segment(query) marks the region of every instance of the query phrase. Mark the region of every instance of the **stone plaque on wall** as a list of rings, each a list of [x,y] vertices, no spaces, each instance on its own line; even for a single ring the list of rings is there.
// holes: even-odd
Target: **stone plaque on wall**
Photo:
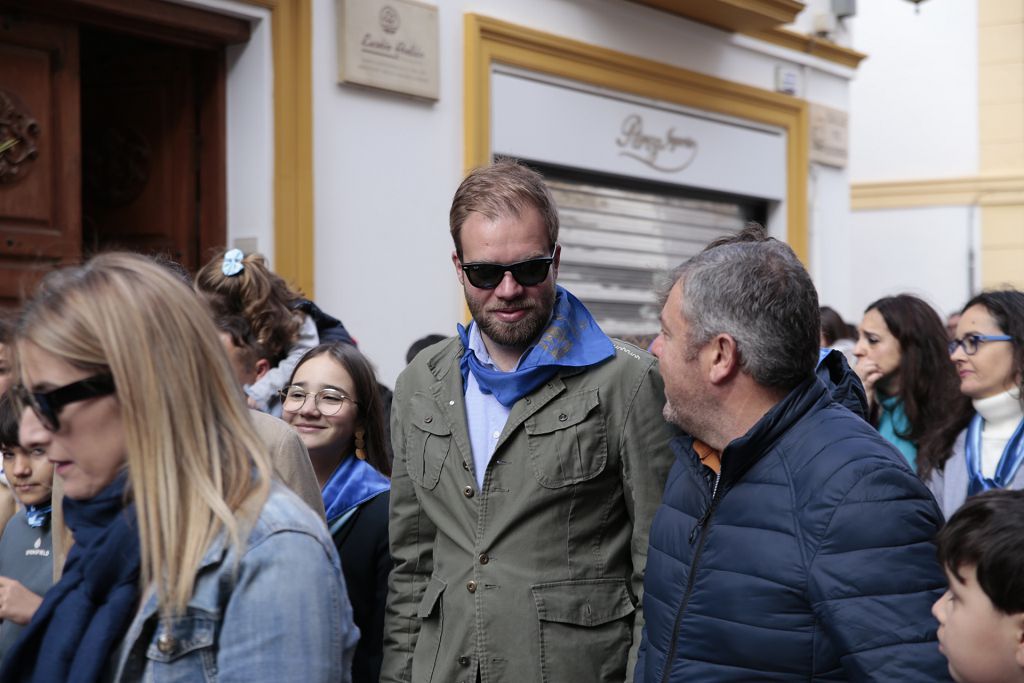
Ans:
[[[437,7],[414,0],[338,0],[338,55],[339,81],[388,90],[435,101],[439,96],[439,32]]]
[[[809,110],[810,124],[810,146],[809,155],[810,161],[840,168],[844,168],[847,164],[848,152],[848,113],[843,111],[812,103]]]

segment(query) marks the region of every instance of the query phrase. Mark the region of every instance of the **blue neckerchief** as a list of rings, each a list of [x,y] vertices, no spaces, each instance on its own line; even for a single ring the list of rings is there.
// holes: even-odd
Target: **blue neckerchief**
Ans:
[[[35,528],[41,527],[49,523],[51,517],[52,507],[51,503],[46,505],[34,506],[32,505],[26,506],[26,520],[29,526]]]
[[[61,579],[47,591],[41,604],[13,647],[4,656],[0,681],[91,683],[102,680],[110,656],[122,641],[136,610],[139,599],[140,546],[134,504],[125,504],[127,473],[123,473],[90,500],[75,500],[65,497],[63,503],[65,521],[74,534],[75,542],[68,555]]]
[[[325,508],[328,525],[338,518],[362,503],[389,489],[391,481],[376,470],[367,462],[359,459],[353,455],[348,455],[337,467],[322,489],[322,498]]]
[[[916,470],[917,445],[908,439],[904,435],[910,432],[911,426],[905,412],[903,400],[898,396],[887,396],[877,393],[880,410],[877,428],[881,436],[898,449],[912,469]]]
[[[965,457],[968,476],[968,497],[988,490],[1008,488],[1024,459],[1024,419],[1020,422],[1005,447],[996,469],[994,478],[985,478],[981,472],[981,440],[984,420],[980,414],[975,414],[968,426],[965,444]]]
[[[550,379],[563,367],[587,367],[598,364],[615,355],[614,346],[582,303],[564,288],[558,286],[552,319],[538,341],[528,352],[514,371],[506,372],[485,367],[469,348],[469,336],[466,328],[458,324],[458,330],[464,349],[460,362],[464,389],[469,372],[472,372],[482,392],[493,395],[503,406],[509,407]]]

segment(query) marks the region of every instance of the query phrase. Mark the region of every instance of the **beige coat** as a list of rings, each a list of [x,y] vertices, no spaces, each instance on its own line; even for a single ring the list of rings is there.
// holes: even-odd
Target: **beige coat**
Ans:
[[[631,345],[615,340],[616,357],[590,369],[565,371],[513,406],[486,473],[482,491],[475,484],[459,362],[462,346],[456,337],[421,353],[397,381],[392,414],[392,432],[395,455],[391,497],[390,539],[395,566],[390,578],[382,681],[455,682],[494,682],[592,683],[630,680],[643,624],[640,603],[649,529],[672,459],[668,443],[673,434],[662,418],[663,386],[653,357]]]

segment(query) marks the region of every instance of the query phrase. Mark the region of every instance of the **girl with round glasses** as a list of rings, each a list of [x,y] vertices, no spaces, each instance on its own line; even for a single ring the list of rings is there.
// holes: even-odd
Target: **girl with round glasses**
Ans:
[[[932,307],[920,298],[906,294],[879,299],[868,306],[858,329],[859,337],[854,349],[857,362],[854,368],[863,383],[868,400],[870,421],[902,454],[910,466],[924,478],[936,463],[949,456],[951,430],[943,418],[959,403],[965,402],[960,398],[956,373],[948,360],[946,344],[948,339],[943,323]]]
[[[352,670],[354,682],[376,682],[380,677],[387,582],[392,565],[388,542],[388,519],[390,462],[385,442],[384,418],[376,378],[370,362],[352,345],[334,342],[317,346],[302,356],[282,394],[283,418],[296,430],[307,449],[320,485],[329,530],[340,556],[356,625],[361,635],[354,657]]]
[[[927,480],[946,518],[955,512],[968,497],[989,489],[1024,489],[1024,475],[1021,465],[1024,460],[1024,406],[1021,399],[1024,376],[1024,348],[1020,340],[1024,339],[1024,293],[1013,290],[984,292],[966,303],[956,329],[956,336],[949,344],[950,357],[959,377],[960,391],[970,402],[950,414],[949,423],[960,431],[953,440],[950,456],[936,467]]]
[[[270,467],[213,324],[194,295],[168,271],[140,255],[110,253],[48,275],[24,309],[15,336],[19,372],[20,442],[25,449],[43,449],[64,485],[64,520],[75,536],[60,580],[49,590],[0,671],[2,681],[244,681],[252,683],[286,680],[347,681],[356,637],[336,551],[318,517],[282,485],[270,479]]]

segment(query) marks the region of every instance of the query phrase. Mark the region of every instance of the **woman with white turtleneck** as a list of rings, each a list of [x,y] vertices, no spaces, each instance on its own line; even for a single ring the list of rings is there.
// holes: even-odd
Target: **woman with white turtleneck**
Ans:
[[[970,414],[951,416],[951,422],[966,424],[957,437],[950,457],[942,466],[932,471],[927,482],[947,519],[971,496],[986,490],[999,488],[1024,489],[1024,405],[1021,400],[1022,370],[1024,363],[1024,293],[1012,289],[980,294],[967,303],[957,327],[956,338],[950,342],[950,356],[959,373],[961,393],[970,398],[973,410]]]

